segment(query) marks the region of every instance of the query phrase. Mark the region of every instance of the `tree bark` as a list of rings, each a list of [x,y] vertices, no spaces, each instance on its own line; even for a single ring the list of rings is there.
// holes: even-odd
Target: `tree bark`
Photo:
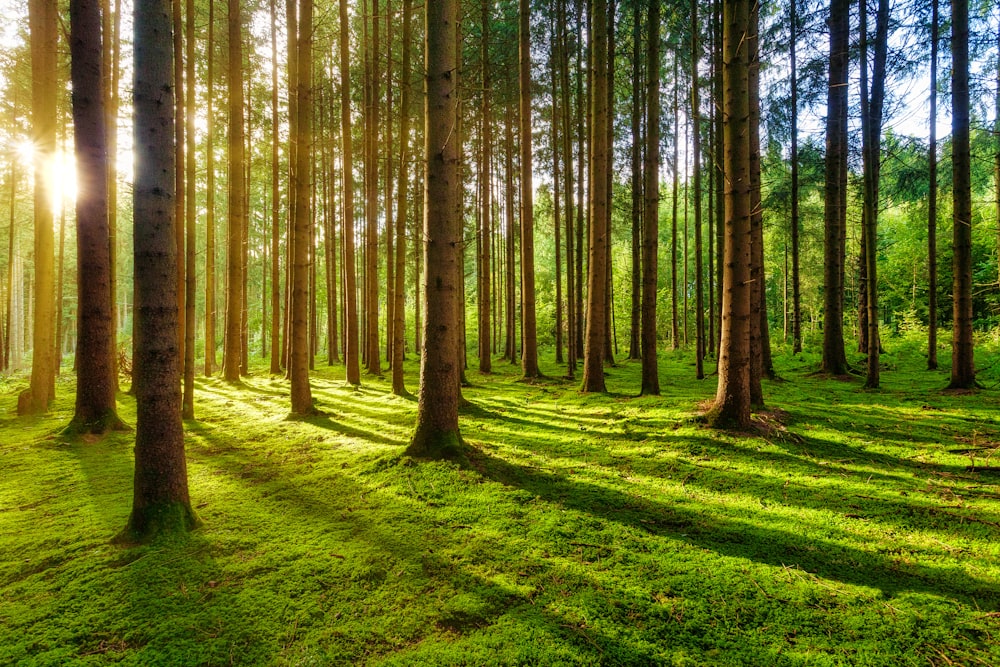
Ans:
[[[746,429],[750,426],[750,376],[749,359],[750,311],[751,189],[749,143],[751,116],[749,85],[750,51],[750,36],[757,28],[750,23],[750,0],[723,0],[723,55],[724,171],[726,176],[725,207],[726,218],[725,235],[723,296],[718,388],[715,403],[708,415],[708,421],[713,427]]]
[[[410,60],[412,36],[411,17],[411,0],[403,0],[402,11],[403,30],[402,35],[401,93],[400,116],[400,148],[397,193],[396,238],[395,259],[395,304],[393,310],[392,332],[393,336],[392,383],[392,392],[397,395],[406,395],[403,370],[405,325],[404,314],[405,301],[404,296],[405,279],[406,227],[408,220],[409,129],[410,123],[409,117],[412,74]]]
[[[657,1],[649,4],[646,55],[646,124],[644,176],[644,192],[642,250],[642,277],[641,352],[642,366],[641,395],[658,395],[660,391],[659,383],[656,332],[656,313],[658,280],[659,216],[660,99],[660,6]]]
[[[972,228],[969,106],[969,33],[968,0],[952,0],[952,136],[953,228],[953,313],[951,389],[969,389],[977,386],[974,363],[972,288]]]
[[[206,142],[205,146],[206,158],[206,258],[205,263],[206,285],[205,301],[206,305],[205,318],[205,375],[210,376],[214,373],[216,364],[216,326],[217,322],[216,299],[215,184],[214,136],[214,85],[215,3],[209,3],[208,36],[206,51],[207,68],[206,81]]]
[[[342,154],[343,172],[343,225],[345,308],[345,361],[347,382],[355,386],[360,384],[359,344],[356,273],[354,234],[354,187],[351,110],[350,57],[350,48],[347,0],[340,0],[339,7],[340,29],[340,74]]]
[[[798,126],[797,38],[798,32],[797,0],[790,0],[789,30],[790,34],[790,87],[791,91],[790,106],[790,131],[791,135],[790,158],[790,194],[791,202],[790,206],[792,297],[792,325],[793,355],[802,352],[801,327],[801,319],[800,240]]]
[[[459,0],[441,0],[425,4],[426,37],[425,122],[424,262],[425,270],[423,285],[426,308],[420,388],[416,431],[406,453],[412,456],[427,458],[463,458],[463,446],[458,423],[459,381],[457,362],[459,339],[457,311],[459,250],[461,238],[460,221],[456,219],[458,190],[458,147],[454,129],[457,119],[457,94],[455,78],[459,60],[456,43]]]
[[[35,300],[32,333],[33,350],[30,387],[19,395],[17,409],[19,415],[44,413],[55,396],[55,365],[53,324],[55,316],[54,293],[54,222],[51,193],[52,185],[48,169],[55,150],[57,97],[57,27],[58,11],[55,0],[30,0],[28,4],[29,18],[32,81],[31,85],[32,105],[31,131],[34,148],[34,255],[35,265],[34,296]]]
[[[642,343],[640,330],[641,326],[642,302],[644,295],[642,278],[641,257],[644,249],[642,235],[644,223],[643,208],[642,139],[642,104],[643,96],[641,59],[639,54],[641,34],[641,14],[637,5],[632,8],[633,19],[632,44],[632,76],[633,88],[631,104],[631,270],[631,294],[629,359],[640,359]],[[651,84],[647,81],[646,88]]]
[[[531,80],[529,0],[520,0],[519,7],[519,110],[520,132],[520,190],[521,262],[522,284],[521,294],[522,314],[522,373],[525,378],[535,378],[540,376],[537,357],[536,315],[535,306],[534,253],[533,179],[532,170]]]
[[[939,9],[938,0],[932,0],[930,84],[929,95],[929,151],[928,158],[929,166],[928,177],[929,181],[928,200],[928,357],[927,366],[928,370],[936,370],[938,366],[937,354],[938,318],[937,292],[938,288],[937,261],[937,200],[938,196],[937,169],[937,91],[938,69],[937,65],[939,44]]]
[[[229,209],[227,233],[227,289],[223,372],[225,380],[232,383],[239,382],[242,360],[242,314],[244,275],[243,254],[243,232],[247,215],[245,194],[246,190],[244,121],[244,95],[242,58],[242,17],[240,0],[228,0],[228,29],[229,47],[228,70],[229,104]]]
[[[134,236],[136,354],[133,372],[137,411],[133,508],[121,540],[148,540],[160,533],[190,530],[199,524],[189,499],[181,413],[180,374],[178,342],[176,282],[170,278],[176,275],[177,251],[175,240],[174,198],[173,103],[172,48],[169,0],[136,0],[134,8],[134,76],[135,137]]]
[[[704,379],[704,360],[706,347],[705,334],[703,255],[701,197],[701,156],[699,77],[700,48],[698,40],[698,23],[697,0],[691,0],[691,99],[693,174],[693,211],[695,238],[695,286],[696,296],[695,300],[696,310],[695,316],[696,332],[696,379]]]
[[[195,112],[196,108],[195,99],[196,86],[195,79],[195,29],[194,0],[185,0],[185,44],[186,52],[185,59],[187,87],[184,104],[186,173],[185,184],[186,189],[185,198],[185,299],[182,416],[186,419],[194,419],[194,389],[197,279],[196,226],[196,209]]]
[[[111,308],[109,222],[108,210],[106,120],[101,83],[102,57],[102,28],[98,0],[73,0],[70,5],[70,45],[74,137],[79,188],[76,205],[78,274],[77,357],[77,388],[75,413],[69,429],[77,432],[102,433],[108,430],[125,427],[116,414],[112,335],[114,324]]]

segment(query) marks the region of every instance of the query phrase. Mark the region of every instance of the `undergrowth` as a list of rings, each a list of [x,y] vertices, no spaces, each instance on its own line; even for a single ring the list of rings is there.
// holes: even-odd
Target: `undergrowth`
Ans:
[[[186,422],[191,495],[204,527],[182,538],[129,548],[110,544],[129,516],[133,433],[67,441],[59,433],[72,416],[72,383],[64,375],[53,410],[45,417],[15,418],[13,394],[4,392],[0,425],[0,664],[557,665],[1000,665],[1000,438],[997,390],[946,394],[947,372],[926,372],[919,356],[889,351],[881,391],[864,391],[861,382],[813,376],[818,360],[811,355],[778,356],[779,382],[769,382],[758,434],[713,433],[690,418],[714,392],[715,378],[696,382],[692,357],[672,352],[661,357],[662,397],[637,397],[640,364],[628,361],[608,370],[609,395],[582,395],[561,366],[543,365],[544,381],[520,382],[516,367],[497,361],[489,377],[470,370],[460,428],[473,450],[468,466],[420,462],[401,456],[414,427],[415,401],[390,395],[387,381],[367,376],[357,390],[342,382],[342,369],[317,365],[312,391],[323,416],[288,421],[288,383],[257,368],[239,389],[214,378],[197,381],[196,421]],[[122,393],[119,414],[134,425],[135,401]],[[418,369],[411,359],[405,368],[412,388]]]

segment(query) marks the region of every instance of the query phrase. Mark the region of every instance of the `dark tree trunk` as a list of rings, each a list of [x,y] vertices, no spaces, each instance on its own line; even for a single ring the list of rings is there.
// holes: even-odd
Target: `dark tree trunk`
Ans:
[[[114,325],[111,311],[109,221],[108,210],[106,123],[103,94],[101,89],[102,33],[98,0],[73,0],[70,5],[71,34],[70,39],[74,137],[79,187],[76,205],[78,271],[77,366],[77,388],[75,413],[69,428],[75,431],[98,433],[123,426],[116,413],[112,336]]]
[[[529,0],[520,0],[519,11],[519,98],[521,190],[520,194],[521,226],[521,262],[522,284],[521,294],[522,314],[522,372],[525,378],[539,378],[537,354],[534,266],[534,238],[531,105],[531,73],[529,19]]]
[[[673,174],[672,195],[671,228],[671,346],[676,351],[680,346],[678,276],[678,213],[680,170],[679,157],[680,136],[679,131],[679,55],[675,49],[673,67],[673,161],[672,168]]]
[[[425,144],[424,283],[426,313],[416,433],[406,451],[408,455],[429,458],[461,458],[463,447],[458,425],[459,379],[457,364],[459,337],[457,314],[459,252],[461,237],[460,221],[456,219],[458,190],[458,142],[454,130],[457,119],[457,97],[455,71],[458,66],[457,40],[458,0],[442,0],[426,4]]]
[[[196,208],[195,113],[195,29],[194,0],[186,0],[185,5],[186,90],[184,107],[186,172],[185,185],[185,296],[183,380],[182,415],[184,419],[194,419],[194,389],[197,279],[196,226]]]
[[[242,58],[242,22],[240,0],[228,0],[229,57],[228,66],[229,100],[229,202],[227,256],[227,290],[223,373],[226,382],[239,382],[242,363],[242,314],[244,275],[245,267],[243,263],[243,230],[246,225],[246,182],[244,126],[244,94]]]
[[[340,72],[342,159],[343,167],[343,223],[345,310],[345,361],[347,382],[352,385],[360,385],[359,342],[355,250],[354,237],[354,184],[353,165],[350,76],[350,37],[347,7],[347,0],[339,0],[340,35]]]
[[[644,176],[644,198],[642,248],[642,278],[641,349],[642,369],[641,394],[660,394],[658,371],[656,306],[658,282],[659,212],[660,102],[660,6],[657,1],[649,4],[646,56],[646,124]]]
[[[937,263],[937,197],[938,193],[937,172],[937,95],[939,32],[939,9],[938,0],[932,0],[930,84],[929,95],[929,154],[928,228],[928,356],[927,367],[929,371],[938,369],[937,349],[938,317],[937,292],[938,288]]]
[[[216,362],[216,325],[217,321],[216,302],[215,178],[214,143],[214,83],[215,3],[209,3],[209,9],[207,51],[206,100],[206,149],[206,248],[205,271],[206,276],[205,311],[205,375],[210,376],[215,372]]]
[[[972,232],[969,106],[969,33],[968,0],[952,0],[952,152],[953,212],[953,316],[951,389],[968,389],[976,386],[974,362],[972,289]]]
[[[822,371],[834,375],[844,375],[848,370],[843,335],[843,301],[846,216],[847,158],[847,119],[849,47],[849,0],[830,0],[830,53],[826,129],[824,225],[824,306]]]
[[[704,379],[704,361],[706,346],[705,336],[703,254],[701,200],[701,164],[702,160],[701,149],[699,79],[698,67],[700,59],[700,48],[698,40],[698,23],[697,0],[691,0],[691,105],[693,169],[693,202],[695,241],[696,325],[696,379]]]
[[[160,533],[189,530],[198,524],[189,500],[181,411],[176,282],[163,276],[175,276],[178,258],[175,240],[173,136],[163,129],[173,126],[173,101],[172,50],[169,0],[136,0],[134,12],[134,42],[135,174],[134,197],[135,334],[134,383],[137,411],[133,505],[122,540],[148,540]]]
[[[790,0],[790,77],[791,99],[790,120],[791,146],[790,150],[791,178],[790,192],[791,204],[790,225],[791,229],[792,323],[793,355],[802,352],[801,329],[801,303],[799,262],[800,258],[799,239],[800,228],[799,215],[799,173],[798,140],[798,91],[797,68],[797,37],[798,33],[797,0]]]
[[[632,48],[632,69],[631,149],[631,295],[629,359],[641,359],[640,327],[643,297],[641,259],[643,249],[642,234],[644,219],[643,215],[642,130],[641,118],[642,112],[643,88],[640,84],[642,72],[640,55],[641,17],[638,5],[632,7],[633,19]],[[651,84],[647,80],[646,87]]]
[[[411,19],[411,0],[403,0],[402,13],[403,28],[402,37],[401,94],[400,117],[400,148],[397,193],[396,239],[395,258],[395,284],[392,329],[393,346],[392,375],[392,392],[397,395],[406,395],[403,373],[405,320],[404,315],[405,302],[404,297],[405,255],[406,251],[405,234],[408,217],[409,132],[410,88],[412,77],[410,58],[412,36]]]
[[[750,38],[756,27],[751,24],[750,0],[724,0],[723,7],[724,153],[726,230],[725,236],[723,299],[718,388],[715,403],[708,416],[709,423],[716,427],[744,429],[750,426],[750,373],[749,362],[750,310],[751,192],[750,160],[748,139],[752,120],[749,88]]]

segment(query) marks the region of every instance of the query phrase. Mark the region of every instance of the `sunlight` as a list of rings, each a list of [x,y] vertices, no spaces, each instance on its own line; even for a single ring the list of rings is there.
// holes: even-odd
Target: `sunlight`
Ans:
[[[58,150],[49,163],[47,170],[47,176],[49,180],[49,199],[53,212],[58,213],[64,205],[71,207],[75,204],[78,192],[78,184],[75,155],[71,152]]]

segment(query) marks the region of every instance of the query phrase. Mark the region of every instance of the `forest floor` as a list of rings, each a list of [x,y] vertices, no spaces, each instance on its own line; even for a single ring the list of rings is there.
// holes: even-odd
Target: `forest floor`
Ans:
[[[400,455],[414,427],[415,400],[391,396],[387,380],[364,377],[360,390],[345,386],[341,370],[317,363],[313,395],[327,416],[289,422],[287,383],[258,369],[240,388],[209,378],[197,380],[197,420],[186,423],[191,497],[205,526],[184,538],[131,548],[111,544],[131,509],[133,433],[68,443],[58,433],[72,415],[72,376],[64,371],[53,410],[43,418],[15,418],[14,397],[24,378],[0,380],[0,664],[277,665],[996,665],[1000,663],[1000,460],[1000,379],[982,374],[987,390],[961,394],[943,393],[947,372],[927,372],[919,355],[888,356],[882,391],[864,391],[862,381],[816,377],[816,356],[777,357],[782,382],[769,382],[758,434],[713,433],[692,419],[714,392],[715,377],[696,382],[691,355],[671,352],[661,357],[662,397],[638,397],[639,362],[623,362],[608,371],[609,395],[582,395],[554,364],[542,365],[551,378],[526,384],[506,361],[489,377],[472,371],[460,428],[474,451],[469,467],[414,461]],[[119,412],[134,425],[135,401],[122,393]],[[406,365],[410,388],[416,383],[416,361]],[[983,355],[978,366],[991,368],[1000,355]]]

